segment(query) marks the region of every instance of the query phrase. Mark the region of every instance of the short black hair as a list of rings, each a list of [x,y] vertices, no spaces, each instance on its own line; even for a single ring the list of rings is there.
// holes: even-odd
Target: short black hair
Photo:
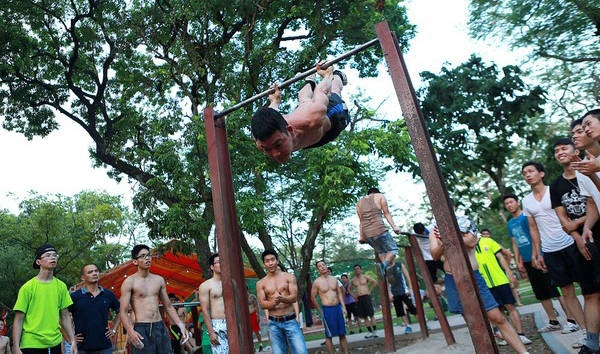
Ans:
[[[578,125],[582,125],[583,122],[583,118],[573,120],[570,124],[570,130],[572,130]]]
[[[287,134],[287,129],[288,123],[278,111],[269,107],[261,107],[253,114],[251,124],[251,131],[254,139],[263,141],[269,138],[275,131],[280,131]]]
[[[571,138],[560,138],[556,140],[553,145],[553,149],[554,149],[558,146],[572,145],[571,146],[575,147],[575,146]]]
[[[354,268],[359,267],[361,269],[363,268],[358,264],[356,264],[352,267]]]
[[[219,254],[217,253],[215,253],[211,255],[208,260],[208,264],[209,266],[214,265],[214,261],[218,256],[219,258]]]
[[[600,120],[600,109],[594,109],[585,113],[582,117],[582,119],[589,115],[590,115]]]
[[[424,223],[418,222],[413,225],[413,229],[414,233],[419,234],[420,234],[424,235],[426,230]]]
[[[368,189],[367,194],[368,195],[375,193],[381,193],[379,189],[375,187],[372,187]]]
[[[522,165],[522,170],[528,166],[533,166],[539,172],[545,172],[545,170],[542,164],[538,162],[532,161],[528,161]]]
[[[348,275],[345,273],[343,274],[339,277],[344,277],[348,278]]]
[[[507,199],[511,198],[518,202],[519,200],[517,196],[515,194],[509,193],[510,194],[505,194],[502,198],[503,202],[504,201]]]
[[[263,263],[266,256],[270,255],[274,255],[276,259],[277,260],[278,260],[278,256],[277,252],[273,249],[265,249],[267,250],[263,251],[262,256]]]
[[[317,260],[315,263],[315,266],[319,265],[318,264],[318,263],[323,262],[325,264],[326,264],[324,260],[323,259],[319,259],[321,260]],[[328,269],[330,269],[329,266]]]
[[[99,270],[97,271],[101,272],[99,267],[96,264],[92,263],[86,263],[88,264],[84,264],[81,268],[80,273],[81,271],[81,275],[84,275],[84,269],[88,266],[94,266]]]
[[[137,259],[137,257],[140,251],[144,249],[148,251],[150,251],[150,247],[144,244],[139,244],[134,246],[131,252],[132,259]]]
[[[486,228],[484,228],[480,230],[480,234],[481,233],[488,231],[486,232],[491,233],[490,229]]]

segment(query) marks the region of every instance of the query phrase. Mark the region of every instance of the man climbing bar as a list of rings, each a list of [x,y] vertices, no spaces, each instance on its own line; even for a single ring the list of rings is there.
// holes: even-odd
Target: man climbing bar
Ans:
[[[286,115],[282,115],[278,110],[281,100],[281,92],[278,87],[274,86],[275,92],[268,96],[271,103],[268,107],[262,107],[257,110],[252,117],[251,130],[257,146],[262,151],[269,157],[280,163],[288,162],[292,152],[305,148],[312,148],[321,146],[336,139],[349,123],[349,114],[346,106],[341,97],[342,87],[348,83],[345,74],[338,70],[333,71],[333,65],[322,70],[320,62],[317,66],[317,73],[323,78],[317,85],[313,76],[306,79],[306,85],[298,92],[298,108]]]

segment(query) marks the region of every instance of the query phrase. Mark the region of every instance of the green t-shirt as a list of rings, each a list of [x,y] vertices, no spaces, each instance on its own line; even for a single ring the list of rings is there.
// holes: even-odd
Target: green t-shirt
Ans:
[[[60,344],[62,340],[62,336],[60,330],[60,311],[69,307],[72,303],[72,301],[65,283],[55,277],[49,282],[41,282],[37,278],[33,278],[28,281],[20,288],[14,310],[24,313],[23,326],[20,347],[24,349],[27,348],[49,348]]]
[[[496,241],[488,237],[481,237],[475,249],[475,255],[479,266],[479,270],[489,288],[495,287],[510,283],[507,276],[496,257],[497,252],[501,252],[502,248]]]

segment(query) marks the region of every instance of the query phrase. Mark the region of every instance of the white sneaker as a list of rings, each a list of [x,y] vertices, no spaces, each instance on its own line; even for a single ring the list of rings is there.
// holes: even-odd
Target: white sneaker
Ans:
[[[505,340],[501,339],[496,339],[498,345],[501,346],[507,346],[508,344]]]
[[[560,324],[555,324],[557,325],[551,324],[550,323],[545,326],[541,328],[537,329],[539,333],[543,333],[552,331],[561,330],[562,328]]]
[[[561,331],[562,334],[566,334],[578,331],[580,328],[578,325],[570,322],[567,322],[563,327],[563,328]]]
[[[531,344],[532,342],[531,340],[524,335],[519,335],[519,337],[522,343],[526,345]]]
[[[586,336],[586,332],[585,330],[581,330],[582,334],[571,346],[576,349],[583,347],[583,346],[585,343]]]

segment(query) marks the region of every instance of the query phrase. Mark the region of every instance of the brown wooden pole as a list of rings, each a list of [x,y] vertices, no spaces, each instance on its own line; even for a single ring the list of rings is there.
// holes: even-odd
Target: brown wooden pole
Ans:
[[[439,322],[447,344],[450,345],[455,343],[455,339],[452,332],[446,316],[443,310],[439,299],[436,293],[432,278],[429,272],[417,240],[414,235],[409,234],[409,239],[415,258],[420,269],[422,269],[422,273],[425,283],[429,298],[431,299],[435,314]]]
[[[429,335],[425,316],[424,311],[424,307],[422,299],[420,295],[420,290],[417,278],[416,270],[413,258],[413,255],[410,247],[405,247],[405,257],[407,264],[408,270],[410,277],[409,281],[412,289],[413,295],[415,302],[415,306],[417,313],[417,317],[420,327],[421,338],[426,339]]]
[[[391,353],[395,352],[395,339],[393,329],[393,322],[391,314],[391,308],[389,298],[389,294],[388,285],[386,279],[380,275],[378,276],[379,290],[382,312],[384,329],[384,341],[385,349],[387,353]]]
[[[244,273],[234,198],[233,184],[225,123],[224,119],[215,119],[212,107],[205,107],[204,114],[210,173],[217,239],[221,261],[222,283],[229,347],[230,353],[254,353],[251,331]]]
[[[498,353],[498,349],[482,305],[478,289],[475,283],[468,256],[461,237],[453,210],[450,206],[446,187],[440,171],[434,151],[425,126],[425,122],[419,107],[417,99],[397,41],[392,34],[387,23],[383,21],[376,26],[378,36],[395,89],[420,168],[422,172],[422,176],[439,230],[444,243],[446,258],[453,271],[454,278],[463,308],[465,319],[469,328],[476,353]]]

